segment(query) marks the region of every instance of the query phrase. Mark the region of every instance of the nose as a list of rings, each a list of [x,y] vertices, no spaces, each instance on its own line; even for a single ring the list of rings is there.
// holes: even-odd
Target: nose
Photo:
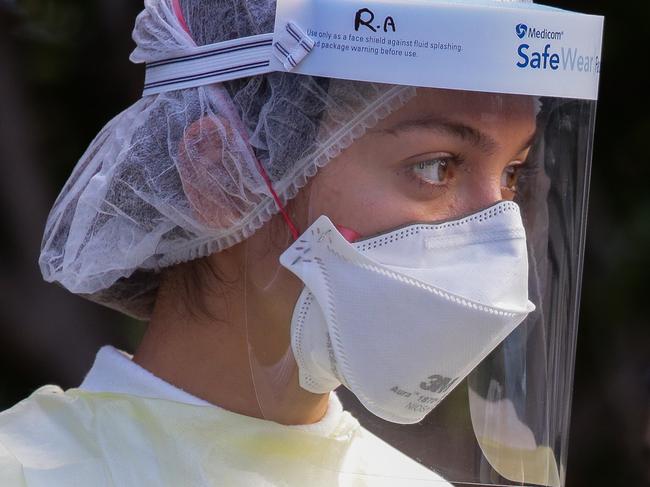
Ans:
[[[500,177],[492,177],[488,179],[481,179],[468,185],[463,195],[461,204],[462,208],[458,208],[463,214],[467,214],[476,212],[491,206],[504,199],[502,192]]]

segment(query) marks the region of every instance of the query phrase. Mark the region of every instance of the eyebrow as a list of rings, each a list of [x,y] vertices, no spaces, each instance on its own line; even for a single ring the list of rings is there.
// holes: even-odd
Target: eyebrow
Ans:
[[[370,132],[387,134],[397,136],[402,133],[414,130],[431,130],[457,137],[469,142],[473,145],[482,149],[489,153],[495,152],[499,147],[499,143],[491,136],[469,125],[442,118],[427,117],[427,118],[408,120],[402,121],[391,127],[384,129],[372,129]],[[522,152],[526,149],[531,146],[536,136],[535,131],[524,144],[519,152]]]

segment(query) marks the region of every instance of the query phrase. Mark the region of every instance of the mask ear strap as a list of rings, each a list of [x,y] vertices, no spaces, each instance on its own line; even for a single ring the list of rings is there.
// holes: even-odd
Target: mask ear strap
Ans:
[[[260,159],[255,158],[257,165],[260,174],[264,180],[270,192],[290,231],[295,241],[300,237],[300,233],[294,224],[284,205],[282,203],[274,189],[271,181],[265,169],[259,160]]]
[[[180,24],[184,30],[188,35],[188,36],[192,37],[181,8],[180,4],[180,0],[172,0],[172,8],[175,15]]]
[[[274,201],[295,241],[299,238],[300,233],[291,218],[288,212],[274,189],[273,184],[266,170],[254,153],[250,144],[247,132],[240,117],[237,112],[227,91],[219,84],[215,84],[205,87],[212,90],[214,94],[219,100],[220,107],[222,107],[228,118],[232,123],[233,127],[241,136],[249,150],[249,156],[254,161],[260,175],[264,181]]]
[[[206,88],[211,88],[214,94],[219,100],[220,105],[227,116],[233,127],[240,135],[247,145],[250,156],[255,162],[255,164],[286,224],[295,241],[299,238],[300,233],[291,218],[288,212],[275,191],[271,180],[266,170],[259,160],[255,155],[249,142],[247,131],[233,104],[230,96],[224,88],[219,84],[207,85]],[[192,37],[181,8],[180,4],[180,0],[172,0],[172,8],[175,15],[180,24],[190,38]]]

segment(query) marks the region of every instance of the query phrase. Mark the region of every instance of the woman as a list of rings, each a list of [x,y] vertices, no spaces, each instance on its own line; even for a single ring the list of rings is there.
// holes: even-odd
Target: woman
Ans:
[[[343,383],[373,415],[399,425],[418,423],[527,317],[537,316],[530,301],[526,234],[516,202],[528,201],[528,220],[544,226],[536,205],[549,178],[529,154],[540,133],[538,96],[412,87],[282,73],[270,73],[162,92],[144,98],[111,121],[90,145],[54,206],[46,230],[40,264],[45,277],[95,301],[150,322],[133,358],[109,346],[102,349],[80,388],[67,391],[48,385],[0,416],[0,480],[7,485],[448,485],[429,458],[419,462],[374,435],[343,409],[333,390]],[[275,6],[257,1],[227,4],[202,0],[150,0],[135,24],[133,61],[163,66],[185,49],[273,31]],[[524,459],[507,441],[492,452],[485,430],[478,443],[496,472],[513,481],[560,482],[555,461],[520,415],[508,428],[531,456]],[[481,398],[470,399],[474,423],[493,424],[495,397],[477,411]]]

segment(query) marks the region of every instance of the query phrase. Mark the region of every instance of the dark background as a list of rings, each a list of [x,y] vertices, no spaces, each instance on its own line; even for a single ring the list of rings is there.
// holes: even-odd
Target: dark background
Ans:
[[[49,208],[76,161],[99,129],[113,116],[140,97],[144,68],[130,64],[127,59],[133,45],[129,35],[142,2],[131,0],[28,0],[22,1],[0,0],[0,232],[0,410],[10,406],[47,382],[67,388],[78,385],[100,345],[108,343],[132,352],[142,332],[143,326],[43,282],[37,264],[41,236]],[[568,487],[650,486],[650,328],[648,319],[650,255],[650,161],[650,106],[647,43],[650,1],[567,0],[546,2],[559,7],[607,16],[590,207],[567,480]]]

